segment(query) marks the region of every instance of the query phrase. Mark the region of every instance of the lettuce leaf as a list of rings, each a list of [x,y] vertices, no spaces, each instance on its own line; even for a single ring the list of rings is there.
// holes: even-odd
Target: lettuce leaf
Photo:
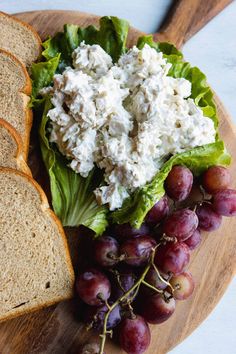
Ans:
[[[114,62],[126,51],[126,43],[129,26],[128,21],[119,19],[113,16],[109,17],[107,16],[100,19],[100,26],[98,30],[95,26],[89,26],[85,28],[81,28],[76,25],[66,24],[65,23],[63,32],[59,32],[52,38],[50,38],[43,43],[44,50],[42,54],[45,59],[49,60],[60,54],[60,59],[58,71],[62,72],[66,66],[70,66],[72,63],[72,53],[77,46],[83,41],[88,44],[98,44],[113,58]]]
[[[36,100],[38,96],[41,89],[50,85],[51,85],[55,73],[59,64],[60,58],[60,53],[59,53],[54,57],[45,62],[33,63],[31,67],[31,78],[33,83],[32,88],[32,97],[35,101]]]
[[[52,199],[52,205],[55,212],[62,222],[63,226],[76,226],[83,225],[91,229],[98,235],[102,234],[107,225],[107,215],[108,209],[104,206],[99,206],[97,205],[93,191],[99,184],[102,177],[95,170],[91,172],[87,178],[82,177],[67,166],[68,162],[57,150],[56,148],[50,145],[47,136],[47,124],[48,120],[47,113],[52,107],[49,95],[44,99],[44,110],[39,132],[40,138],[40,145],[43,159],[49,174]]]
[[[66,66],[71,65],[71,55],[74,49],[83,41],[88,44],[100,44],[106,52],[112,56],[114,63],[127,50],[126,43],[129,25],[127,21],[112,17],[103,17],[100,21],[100,29],[90,25],[86,28],[80,28],[76,25],[65,25],[63,31],[50,38],[43,43],[44,49],[43,53],[44,61],[32,65],[32,75],[33,87],[32,104],[37,112],[41,114],[42,118],[40,128],[40,141],[43,159],[50,177],[52,200],[54,210],[65,226],[77,226],[81,224],[90,228],[97,234],[101,234],[105,229],[108,218],[117,223],[123,223],[128,222],[136,228],[140,227],[147,213],[164,193],[164,182],[173,165],[180,164],[187,166],[197,175],[210,166],[215,164],[228,165],[231,158],[225,150],[223,142],[219,140],[218,131],[218,119],[215,105],[213,99],[213,93],[207,83],[205,75],[197,68],[184,61],[182,53],[169,43],[154,43],[152,36],[141,36],[136,44],[140,49],[146,44],[164,53],[164,57],[172,64],[168,75],[177,78],[182,77],[188,79],[192,85],[192,97],[197,105],[202,109],[204,115],[209,117],[213,120],[216,130],[216,142],[211,144],[196,148],[184,153],[173,156],[166,162],[150,183],[139,189],[128,198],[120,209],[110,213],[106,207],[97,205],[93,191],[99,184],[102,178],[100,170],[94,169],[86,180],[71,170],[67,165],[68,161],[60,154],[55,146],[50,144],[47,137],[47,112],[52,107],[49,96],[43,99],[39,93],[43,87],[51,85],[54,74],[62,72]]]
[[[166,162],[150,183],[147,184],[142,188],[138,190],[128,199],[126,199],[121,209],[113,212],[112,217],[113,221],[117,223],[124,223],[129,222],[133,227],[138,228],[140,227],[147,213],[151,208],[164,194],[164,182],[173,165],[186,165],[196,176],[202,173],[206,169],[213,165],[228,165],[230,162],[230,156],[225,150],[224,144],[221,140],[217,142],[203,146],[195,148],[187,152],[175,155]]]
[[[99,44],[112,58],[115,63],[119,58],[126,50],[126,42],[129,28],[129,24],[126,20],[122,20],[116,17],[110,16],[112,17],[102,17],[100,21],[100,27],[99,31],[95,26],[90,26],[86,28],[79,28],[79,40],[80,42],[84,40],[86,44]]]
[[[54,57],[60,53],[61,53],[61,61],[64,61],[67,65],[71,65],[72,62],[71,55],[73,51],[79,44],[78,30],[78,26],[77,25],[69,24],[65,24],[63,28],[64,30],[63,32],[59,32],[52,38],[50,38],[43,43],[44,50],[42,54],[42,55],[48,60]]]
[[[155,49],[159,52],[163,52],[164,54],[169,56],[171,55],[173,56],[172,59],[174,61],[177,59],[181,59],[183,58],[183,54],[172,44],[167,42],[154,42],[153,40],[153,36],[151,35],[145,35],[147,36],[142,36],[138,38],[137,45],[138,48],[141,49],[147,44],[151,47]]]

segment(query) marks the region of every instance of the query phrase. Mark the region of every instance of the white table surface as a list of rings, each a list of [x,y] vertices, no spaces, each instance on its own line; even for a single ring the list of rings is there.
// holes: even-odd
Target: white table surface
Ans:
[[[186,59],[198,66],[206,73],[209,82],[221,99],[236,123],[236,0],[197,34],[185,45],[183,51]],[[1,0],[0,5],[0,10],[11,13],[44,9],[58,9],[77,10],[94,13],[100,15],[114,15],[128,19],[133,26],[148,33],[155,32],[173,1],[167,0],[93,0],[42,0],[38,1],[34,0]],[[204,323],[195,330],[194,333],[172,351],[171,354],[236,354],[236,279],[234,279],[218,305]]]

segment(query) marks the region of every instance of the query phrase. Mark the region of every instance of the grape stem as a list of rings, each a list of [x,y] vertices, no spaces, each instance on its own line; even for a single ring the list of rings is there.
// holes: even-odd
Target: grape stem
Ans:
[[[123,254],[122,254],[118,257],[116,256],[112,253],[108,253],[108,258],[109,258],[116,261],[122,261],[127,257]]]
[[[143,279],[142,283],[149,288],[161,294],[165,293],[162,291],[164,290],[161,290],[153,286],[144,280]]]
[[[173,236],[168,236],[164,233],[161,238],[161,239],[163,242],[164,243],[168,242],[172,242],[176,243],[177,242],[177,238]]]
[[[200,191],[202,198],[202,202],[207,199],[206,193],[203,187],[200,185]]]
[[[170,288],[173,294],[174,291],[174,288],[172,286],[169,281],[165,280],[161,275],[159,271],[154,262],[153,260],[152,265],[152,266],[156,272],[158,276],[164,284],[165,284],[170,287]]]
[[[100,334],[101,340],[99,354],[104,354],[105,343],[106,341],[106,337],[109,333],[107,330],[107,324],[109,316],[112,311],[118,304],[123,302],[128,298],[131,293],[135,291],[135,292],[131,299],[129,299],[129,302],[132,302],[138,291],[140,286],[144,281],[145,277],[153,263],[154,263],[155,249],[153,249],[151,254],[150,261],[146,267],[145,268],[141,276],[140,277],[132,287],[115,302],[111,305],[109,307],[104,318],[103,330],[101,336]]]

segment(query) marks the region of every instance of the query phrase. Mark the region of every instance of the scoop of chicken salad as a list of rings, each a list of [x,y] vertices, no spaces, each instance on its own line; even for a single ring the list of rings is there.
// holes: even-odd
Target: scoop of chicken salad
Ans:
[[[40,132],[42,155],[50,177],[53,208],[62,221],[64,225],[75,226],[82,224],[89,227],[97,233],[102,233],[109,218],[118,223],[128,222],[136,228],[141,224],[147,213],[164,192],[163,184],[172,166],[176,164],[185,164],[198,174],[211,165],[218,164],[229,164],[230,158],[218,136],[218,122],[212,93],[203,74],[200,70],[183,61],[182,55],[173,45],[166,43],[155,43],[150,36],[141,37],[136,45],[127,50],[126,43],[128,25],[126,21],[113,17],[103,17],[100,22],[100,29],[90,26],[84,29],[74,25],[65,25],[63,32],[44,42],[43,61],[32,65],[33,93],[32,101],[34,108],[41,116]]]
[[[175,78],[167,76],[171,66],[163,56],[162,52],[158,52],[146,44],[141,50],[134,46],[126,53],[121,56],[117,64],[113,64],[112,59],[99,45],[87,45],[83,42],[72,52],[73,66],[65,69],[63,73],[54,75],[51,101],[54,107],[47,112],[51,122],[50,142],[56,143],[59,151],[70,160],[69,166],[83,177],[87,177],[90,171],[96,166],[104,171],[105,185],[95,189],[94,193],[99,204],[109,204],[109,209],[113,210],[121,207],[124,200],[137,188],[143,186],[152,179],[162,166],[168,156],[183,152],[193,148],[214,142],[216,133],[213,121],[209,118],[204,116],[202,111],[194,102],[191,97],[191,83],[183,78]]]

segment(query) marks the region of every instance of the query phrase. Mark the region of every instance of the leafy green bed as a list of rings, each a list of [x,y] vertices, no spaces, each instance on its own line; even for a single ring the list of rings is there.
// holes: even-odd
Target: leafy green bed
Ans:
[[[100,21],[100,29],[90,26],[86,28],[80,28],[75,25],[64,25],[64,32],[57,33],[54,37],[47,40],[43,43],[44,49],[41,62],[33,64],[31,77],[33,82],[32,104],[37,115],[41,117],[39,134],[42,154],[45,165],[49,173],[53,207],[55,212],[65,226],[74,226],[83,225],[89,227],[98,235],[102,233],[108,224],[108,220],[118,223],[130,222],[136,229],[140,226],[149,210],[164,193],[164,182],[172,166],[176,164],[183,164],[188,166],[196,176],[210,166],[215,164],[228,165],[231,158],[225,150],[224,143],[220,140],[217,132],[215,142],[172,157],[164,164],[160,172],[156,174],[152,181],[136,191],[130,198],[126,199],[121,209],[111,212],[104,206],[98,206],[92,191],[102,182],[101,172],[96,168],[91,172],[88,178],[84,178],[77,174],[68,167],[66,159],[59,153],[55,145],[51,145],[48,140],[47,131],[48,118],[47,113],[52,107],[49,94],[42,98],[39,93],[42,88],[51,85],[54,73],[61,73],[67,65],[71,65],[71,55],[74,49],[83,41],[88,44],[99,44],[112,58],[115,63],[126,50],[126,43],[129,26],[127,21],[112,17],[103,17]],[[155,43],[151,36],[142,36],[136,44],[140,49],[147,43],[158,51],[162,51],[165,57],[172,65],[168,75],[176,78],[181,77],[188,79],[192,85],[192,97],[197,105],[202,109],[203,113],[214,121],[216,131],[218,131],[218,119],[211,89],[207,84],[205,75],[197,68],[184,61],[182,54],[170,43]]]

